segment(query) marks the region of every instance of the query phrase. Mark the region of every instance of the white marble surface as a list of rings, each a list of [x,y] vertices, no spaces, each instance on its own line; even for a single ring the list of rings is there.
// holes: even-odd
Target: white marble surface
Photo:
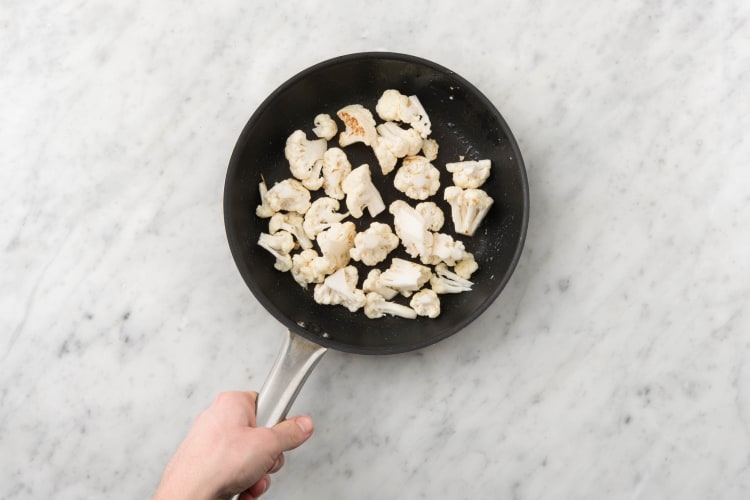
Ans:
[[[533,213],[524,254],[510,285],[483,317],[455,337],[413,354],[372,358],[329,352],[313,374],[293,409],[313,415],[317,431],[309,444],[289,455],[267,498],[741,499],[750,497],[750,311],[750,14],[747,2],[474,2],[451,8],[449,2],[301,2],[296,6],[237,1],[209,2],[13,1],[0,7],[1,110],[0,155],[0,498],[147,498],[192,419],[222,389],[259,389],[273,361],[284,330],[253,298],[236,271],[225,241],[221,203],[225,168],[240,129],[263,98],[293,73],[332,56],[356,51],[391,50],[422,56],[454,69],[488,95],[512,126],[527,161]]]

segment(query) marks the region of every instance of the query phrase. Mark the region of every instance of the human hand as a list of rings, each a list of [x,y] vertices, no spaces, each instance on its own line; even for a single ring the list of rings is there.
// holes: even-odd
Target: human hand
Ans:
[[[270,428],[256,428],[256,408],[257,392],[225,392],[218,395],[210,407],[199,415],[186,437],[167,466],[153,500],[211,500],[227,498],[240,493],[240,500],[255,499],[264,493],[270,485],[270,474],[279,470],[284,462],[283,452],[294,449],[306,441],[313,432],[313,421],[307,416],[290,418]]]

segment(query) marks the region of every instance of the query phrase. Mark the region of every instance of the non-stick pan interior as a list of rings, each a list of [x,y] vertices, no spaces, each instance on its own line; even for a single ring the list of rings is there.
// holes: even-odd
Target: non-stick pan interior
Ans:
[[[233,256],[243,278],[258,300],[284,325],[307,338],[331,348],[355,353],[378,354],[403,352],[429,345],[458,331],[472,321],[490,305],[508,281],[520,255],[528,221],[528,189],[522,157],[508,127],[493,105],[474,87],[458,75],[431,62],[405,55],[386,53],[368,53],[340,57],[317,65],[291,78],[265,100],[249,120],[236,145],[227,173],[224,204],[226,230]],[[476,284],[471,292],[441,296],[442,314],[436,319],[366,318],[363,311],[352,313],[340,306],[325,306],[314,303],[311,289],[305,290],[294,281],[290,273],[281,273],[273,268],[274,258],[257,245],[259,234],[267,229],[268,220],[255,217],[255,208],[260,202],[258,184],[262,175],[269,186],[291,176],[283,153],[286,139],[296,129],[302,129],[312,139],[313,117],[322,112],[335,117],[338,109],[349,104],[361,104],[373,111],[383,90],[394,88],[407,95],[417,95],[432,120],[432,136],[439,144],[438,159],[433,162],[442,172],[440,192],[431,199],[439,204],[447,216],[443,232],[453,233],[449,205],[442,200],[442,189],[451,184],[451,175],[444,170],[445,163],[460,159],[492,159],[492,174],[483,187],[496,201],[474,237],[458,237],[475,256],[480,268],[471,278]],[[344,149],[354,168],[365,162],[370,165],[374,180],[386,202],[406,197],[392,187],[393,173],[384,178],[370,148],[359,143]],[[354,221],[361,231],[373,220],[366,216]],[[392,216],[386,211],[375,220],[392,224]],[[360,287],[367,271],[352,260],[360,269]],[[401,247],[390,256],[407,257]],[[377,267],[385,270],[390,259]],[[313,194],[313,198],[323,195],[322,190]]]

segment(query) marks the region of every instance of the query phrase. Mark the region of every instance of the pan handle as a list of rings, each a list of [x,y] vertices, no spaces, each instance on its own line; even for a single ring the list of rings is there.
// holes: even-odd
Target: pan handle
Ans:
[[[284,419],[296,397],[308,377],[327,349],[289,330],[281,349],[271,370],[258,396],[256,415],[256,424],[260,427],[271,427]]]

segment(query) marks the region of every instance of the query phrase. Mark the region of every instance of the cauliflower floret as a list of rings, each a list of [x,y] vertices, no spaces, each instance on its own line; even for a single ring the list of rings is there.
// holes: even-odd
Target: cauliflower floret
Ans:
[[[343,121],[346,127],[345,131],[341,132],[339,136],[339,146],[344,147],[357,142],[361,142],[370,147],[377,140],[376,124],[371,112],[358,103],[344,107],[337,112],[337,116]]]
[[[373,150],[380,165],[382,173],[386,175],[392,171],[396,164],[398,158],[402,158],[409,155],[414,155],[418,154],[422,146],[422,139],[418,132],[412,128],[404,129],[393,122],[387,122],[377,126],[376,129],[378,133],[377,139],[373,146]]]
[[[272,216],[275,212],[271,208],[268,203],[267,196],[268,190],[265,181],[261,175],[261,181],[259,184],[259,192],[261,200],[261,204],[257,206],[256,211],[256,215],[261,218],[268,218]]]
[[[362,288],[365,293],[372,292],[376,292],[384,297],[385,299],[390,300],[398,294],[398,291],[385,286],[381,285],[379,281],[382,274],[381,270],[377,269],[371,269],[368,274],[364,282]]]
[[[426,287],[413,295],[410,301],[410,307],[420,316],[425,316],[431,318],[435,318],[439,316],[441,311],[439,298],[435,291],[427,288]]]
[[[393,258],[390,267],[382,273],[378,281],[382,285],[396,290],[406,296],[420,289],[429,280],[432,274],[428,267],[406,260],[398,258]]]
[[[320,283],[324,280],[327,273],[330,268],[330,262],[326,258],[319,256],[317,252],[313,249],[306,249],[298,253],[292,255],[292,262],[291,273],[297,283],[306,289],[308,284],[313,283]]]
[[[284,213],[280,212],[275,214],[270,218],[268,228],[270,233],[274,234],[280,230],[284,230],[292,234],[297,240],[302,248],[307,249],[312,248],[313,244],[306,234],[303,228],[303,216],[295,212]]]
[[[418,314],[411,308],[403,305],[388,301],[381,295],[376,292],[371,292],[366,295],[366,300],[364,308],[365,315],[370,319],[381,318],[387,314],[413,320]]]
[[[321,175],[321,171],[323,164],[323,156],[327,148],[326,139],[308,140],[304,132],[300,130],[296,130],[287,138],[285,149],[285,156],[289,163],[291,172],[294,177],[302,182],[307,189],[316,190],[322,186],[323,182]]]
[[[283,231],[279,231],[272,235],[267,233],[261,233],[257,243],[263,248],[273,255],[276,259],[274,266],[277,270],[284,272],[289,271],[292,267],[292,259],[289,254],[294,247],[294,241],[292,236],[289,232]]]
[[[376,105],[376,112],[380,118],[386,121],[399,121],[407,123],[413,127],[420,135],[424,140],[431,134],[431,122],[424,108],[418,98],[414,95],[408,97],[393,89],[388,89],[380,97]]]
[[[369,164],[364,164],[352,170],[350,174],[345,178],[341,185],[343,190],[346,195],[346,207],[354,218],[361,218],[363,214],[363,210],[366,206],[371,217],[375,217],[385,209],[385,205],[379,192],[372,182]]]
[[[448,270],[447,266],[443,263],[436,265],[435,270],[436,274],[430,278],[430,285],[433,291],[439,294],[454,293],[459,293],[472,290],[471,289],[474,283]]]
[[[428,229],[428,222],[420,215],[418,211],[402,200],[395,200],[389,207],[389,211],[394,217],[394,223],[395,231],[407,253],[412,257],[416,257],[422,255],[429,255],[433,240],[433,235]]]
[[[444,224],[445,217],[442,211],[436,203],[430,201],[418,203],[415,208],[418,213],[423,217],[427,224],[427,228],[431,231],[439,231]]]
[[[433,161],[437,158],[439,146],[436,140],[432,139],[424,139],[422,143],[421,149],[423,154],[429,161]]]
[[[493,199],[484,191],[480,189],[465,189],[455,186],[449,186],[444,191],[444,198],[451,206],[453,223],[456,232],[463,235],[472,236],[481,222],[488,212],[493,203]]]
[[[339,304],[343,305],[352,312],[357,311],[365,305],[366,300],[364,292],[356,287],[358,279],[358,274],[357,269],[353,266],[347,266],[338,270],[326,278],[323,283],[315,285],[314,294],[314,301],[320,304],[333,305]]]
[[[470,160],[450,163],[446,163],[446,170],[452,174],[453,183],[457,186],[465,189],[476,188],[480,187],[486,181],[490,174],[491,162],[488,158],[483,160],[473,161]]]
[[[313,133],[318,137],[330,141],[335,136],[338,131],[338,128],[335,121],[327,114],[318,114],[314,119],[314,124]]]
[[[357,234],[354,239],[354,246],[350,251],[350,255],[354,260],[359,261],[368,266],[374,266],[386,259],[389,253],[395,249],[399,243],[399,239],[392,231],[389,225],[377,222],[373,222],[367,229]]]
[[[348,216],[348,213],[338,213],[340,205],[339,201],[328,197],[321,197],[313,202],[305,215],[303,223],[303,228],[306,235],[312,240],[322,231],[329,228],[334,223],[339,222]]]
[[[443,262],[450,266],[454,266],[456,262],[465,258],[467,253],[463,242],[455,240],[452,236],[444,233],[433,233],[433,244],[429,255],[420,257],[423,264],[430,264],[434,265]]]
[[[394,181],[394,187],[410,198],[417,200],[424,200],[437,192],[440,186],[439,179],[440,174],[438,169],[431,164],[424,156],[408,156],[404,158],[402,165],[395,174]]]
[[[302,214],[306,213],[310,206],[310,193],[298,180],[292,179],[287,179],[275,184],[266,194],[266,201],[270,209],[274,212],[285,211],[296,212]]]
[[[341,186],[342,182],[351,171],[352,167],[346,155],[343,150],[334,147],[327,150],[323,157],[323,165],[322,169],[323,181],[322,185],[326,195],[336,199],[341,200],[345,198],[345,194]]]
[[[342,268],[348,264],[350,260],[350,251],[354,244],[354,240],[356,233],[356,229],[353,222],[334,223],[326,230],[321,232],[316,236],[316,240],[323,256],[329,261],[332,267],[331,271]]]
[[[478,265],[473,254],[467,252],[463,259],[456,263],[454,268],[454,272],[460,277],[468,280],[474,272],[478,269]]]

